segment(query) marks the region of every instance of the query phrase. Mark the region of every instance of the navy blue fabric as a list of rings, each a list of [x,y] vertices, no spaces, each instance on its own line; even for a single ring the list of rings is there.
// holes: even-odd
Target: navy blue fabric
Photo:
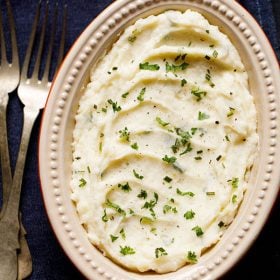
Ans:
[[[27,158],[22,191],[21,210],[23,214],[23,222],[28,233],[27,237],[33,258],[33,273],[29,280],[71,280],[84,279],[81,275],[71,263],[60,247],[49,224],[43,204],[39,185],[37,152],[38,146],[38,137],[41,116],[35,124],[32,134]],[[229,273],[224,276],[224,279],[248,279],[248,277],[256,279],[261,279],[267,276],[267,271],[271,271],[276,275],[280,275],[280,251],[279,236],[277,229],[280,219],[279,200],[277,205],[274,209],[266,225],[254,244],[248,252],[242,259]],[[81,32],[111,1],[107,0],[49,0],[50,4],[53,5],[58,2],[60,8],[64,2],[68,4],[68,27],[66,49],[68,50],[74,41]],[[241,0],[241,4],[249,10],[264,29],[270,40],[279,58],[280,54],[279,35],[279,25],[277,30],[276,20],[279,24],[279,5],[275,2],[273,5],[273,0]],[[10,0],[12,5],[16,22],[20,56],[22,62],[28,40],[31,25],[38,0]],[[8,108],[8,121],[9,139],[12,168],[14,169],[20,139],[22,124],[22,106],[16,94],[12,93],[10,96],[10,100]]]

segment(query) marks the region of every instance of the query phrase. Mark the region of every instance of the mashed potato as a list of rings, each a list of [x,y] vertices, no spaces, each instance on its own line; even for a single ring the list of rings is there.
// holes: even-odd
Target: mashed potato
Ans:
[[[89,83],[79,104],[74,132],[73,155],[72,197],[81,221],[87,232],[89,240],[111,259],[129,269],[141,271],[153,270],[160,273],[174,271],[187,263],[197,263],[203,250],[217,242],[233,219],[247,187],[248,175],[257,152],[258,138],[256,131],[256,109],[248,88],[248,77],[237,51],[228,38],[199,13],[188,10],[183,13],[178,11],[170,11],[138,20],[135,24],[127,28],[109,52],[93,67]]]

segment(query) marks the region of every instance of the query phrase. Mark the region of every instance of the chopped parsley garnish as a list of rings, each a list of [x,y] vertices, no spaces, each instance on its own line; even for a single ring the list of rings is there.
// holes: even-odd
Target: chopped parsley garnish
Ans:
[[[203,98],[201,97],[205,97],[207,93],[206,91],[202,91],[198,88],[194,88],[191,90],[191,94],[192,94],[196,97],[196,101],[198,102]]]
[[[150,211],[153,218],[155,218],[155,213],[153,208],[154,208],[158,201],[158,194],[154,192],[154,200],[150,200],[149,202],[145,202],[145,203],[142,208],[149,209],[149,211]]]
[[[140,102],[144,101],[144,96],[146,89],[147,88],[142,88],[138,96],[137,95],[137,100],[141,101]]]
[[[166,155],[161,159],[164,161],[168,163],[169,164],[174,164],[176,162],[177,158],[173,156],[169,157]]]
[[[138,148],[139,148],[137,143],[136,142],[132,144],[131,147],[132,148],[136,150],[138,150]]]
[[[110,98],[107,102],[112,106],[113,112],[117,112],[121,111],[121,107],[119,106],[118,106],[117,102],[113,102]]]
[[[164,248],[160,247],[161,248],[156,248],[155,250],[155,254],[156,258],[158,258],[162,256],[168,255],[168,254],[165,250]]]
[[[198,128],[191,128],[191,133],[193,136],[196,132]]]
[[[235,108],[229,107],[229,110],[227,114],[227,117],[229,117],[233,116],[235,112]]]
[[[113,242],[117,240],[118,238],[118,236],[110,235],[111,241]]]
[[[108,219],[109,221],[105,208],[104,211],[104,215],[102,217],[102,221],[104,222],[108,222]]]
[[[166,72],[172,72],[174,73],[181,70],[185,70],[189,64],[185,62],[181,63],[183,64],[177,65],[172,64],[172,65],[167,62],[166,63]]]
[[[184,196],[188,196],[193,197],[195,194],[193,192],[187,191],[189,192],[184,192],[177,188],[177,190],[176,191],[178,195]]]
[[[131,187],[130,187],[128,182],[125,184],[118,184],[118,188],[122,189],[124,192],[128,192],[132,190]]]
[[[139,32],[136,28],[135,30],[133,30],[131,34],[128,38],[128,41],[131,43],[135,42],[136,38],[137,40],[137,34],[138,36]]]
[[[114,71],[118,70],[118,67],[113,67],[112,70]]]
[[[232,203],[236,203],[237,201],[237,195],[233,195],[232,198]]]
[[[125,247],[120,246],[120,253],[125,256],[126,255],[131,255],[136,253],[134,249],[128,246],[123,246]]]
[[[122,98],[126,98],[129,94],[129,92],[124,92],[126,93],[122,94]]]
[[[161,67],[157,64],[151,64],[148,62],[144,62],[146,63],[140,63],[139,65],[139,69],[144,70],[154,71],[158,71],[160,68]]]
[[[215,192],[206,192],[206,195],[211,196],[215,195]]]
[[[195,216],[195,212],[193,210],[189,210],[191,211],[187,211],[184,215],[184,219],[185,217],[188,221],[188,219],[193,219]]]
[[[153,223],[153,220],[151,218],[147,217],[143,217],[141,218],[140,219],[140,223],[143,224],[149,224]]]
[[[184,60],[185,60],[185,59],[187,55],[186,53],[184,54],[180,54],[176,56],[174,60],[175,60],[175,62],[179,60],[179,59]]]
[[[211,78],[212,80],[211,75],[211,73],[209,69],[207,69],[207,72],[205,76],[206,81],[208,82],[211,87],[214,87],[216,85],[212,82]]]
[[[103,147],[103,143],[101,141],[99,144],[99,151],[102,152]]]
[[[208,30],[206,30],[206,33],[209,34],[211,32]]]
[[[169,123],[164,121],[159,117],[156,117],[156,120],[159,125],[163,127],[167,127],[165,126],[169,125]]]
[[[91,170],[89,166],[87,166],[87,169],[88,173],[91,173]]]
[[[105,204],[106,207],[113,209],[120,214],[124,216],[126,216],[126,212],[118,205],[112,202],[108,199],[107,200]]]
[[[124,239],[125,240],[126,239],[126,235],[124,229],[122,228],[119,233],[120,233],[120,234],[123,240]]]
[[[193,159],[198,160],[202,160],[202,157],[201,156],[197,156]]]
[[[173,179],[168,176],[166,176],[162,179],[168,183],[170,183],[172,180]]]
[[[147,197],[147,192],[146,191],[141,189],[140,193],[136,196],[139,198],[141,198],[146,199]]]
[[[101,108],[102,112],[107,113],[107,108],[102,108],[102,110]]]
[[[133,173],[136,178],[142,180],[144,177],[145,176],[139,175],[133,168]]]
[[[182,155],[183,155],[191,151],[192,151],[191,143],[187,143],[187,147],[184,151],[179,154]]]
[[[197,257],[195,253],[196,252],[188,251],[187,258],[190,263],[196,263],[197,261]]]
[[[198,120],[204,120],[209,118],[210,116],[203,112],[199,111],[198,116]]]
[[[212,55],[213,55],[214,58],[217,58],[218,56],[218,52],[215,50],[214,50]]]
[[[79,187],[84,187],[87,183],[87,181],[83,178],[82,178],[78,181],[80,182]]]
[[[186,79],[182,79],[181,82],[181,87],[184,87],[185,84],[187,84],[187,80]]]
[[[210,56],[206,55],[205,54],[205,59],[210,60],[212,58]]]
[[[165,214],[169,212],[170,211],[174,212],[172,213],[177,213],[177,211],[176,207],[173,207],[169,205],[164,205],[163,208],[163,213]]]
[[[120,140],[129,142],[129,139],[130,133],[127,128],[126,126],[124,129],[119,131],[120,136]]]
[[[226,141],[230,142],[230,140],[227,134],[225,137]]]
[[[223,221],[220,221],[218,224],[218,225],[220,228],[224,226],[225,225]]]
[[[231,183],[232,187],[236,189],[237,187],[238,189],[239,178],[235,177],[233,179],[232,177]]]
[[[203,235],[204,233],[202,229],[200,228],[202,227],[196,226],[191,229],[194,231],[195,231],[196,235],[199,237]]]

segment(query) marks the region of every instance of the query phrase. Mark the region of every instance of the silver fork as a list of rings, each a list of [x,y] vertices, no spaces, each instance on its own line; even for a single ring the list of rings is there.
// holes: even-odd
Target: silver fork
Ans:
[[[52,26],[49,45],[47,52],[46,62],[42,78],[39,78],[39,72],[43,50],[49,10],[48,4],[46,4],[46,10],[39,41],[38,51],[32,76],[28,78],[28,73],[34,45],[36,32],[40,16],[41,4],[39,4],[36,13],[23,66],[22,73],[18,90],[18,95],[24,106],[24,122],[20,146],[14,175],[7,205],[0,223],[0,279],[11,280],[17,279],[17,264],[16,253],[19,248],[19,242],[18,237],[20,225],[19,220],[19,207],[22,179],[24,168],[27,150],[31,132],[35,121],[40,111],[45,105],[51,83],[49,79],[50,66],[52,57],[54,41],[56,30],[57,10],[57,6],[55,7],[54,18],[52,21]],[[57,61],[57,67],[61,62],[64,51],[64,46],[66,30],[66,16],[67,12],[65,6],[63,16],[63,24]]]

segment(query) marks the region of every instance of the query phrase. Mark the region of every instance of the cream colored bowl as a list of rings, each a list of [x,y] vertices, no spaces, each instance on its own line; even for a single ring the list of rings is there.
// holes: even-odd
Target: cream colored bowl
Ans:
[[[280,103],[278,94],[280,90],[279,67],[275,56],[266,37],[256,22],[239,4],[232,0],[120,0],[115,2],[96,18],[86,29],[76,42],[68,54],[53,84],[43,118],[40,137],[39,158],[41,183],[43,195],[48,215],[56,235],[66,253],[79,270],[89,279],[173,279],[214,279],[220,276],[235,264],[248,248],[259,233],[266,219],[277,196],[279,187],[280,167],[279,107]],[[250,89],[256,103],[258,114],[258,131],[260,138],[260,149],[257,161],[253,168],[248,189],[243,202],[235,219],[222,238],[220,242],[202,256],[197,264],[186,266],[174,272],[161,275],[153,273],[139,273],[131,272],[119,266],[104,256],[89,242],[85,231],[81,225],[73,204],[70,198],[70,186],[72,153],[71,148],[74,119],[78,103],[83,91],[83,86],[88,80],[89,70],[96,61],[112,43],[123,29],[140,17],[156,14],[168,9],[184,10],[188,8],[199,11],[213,24],[219,26],[220,30],[228,35],[238,50],[249,75]]]

